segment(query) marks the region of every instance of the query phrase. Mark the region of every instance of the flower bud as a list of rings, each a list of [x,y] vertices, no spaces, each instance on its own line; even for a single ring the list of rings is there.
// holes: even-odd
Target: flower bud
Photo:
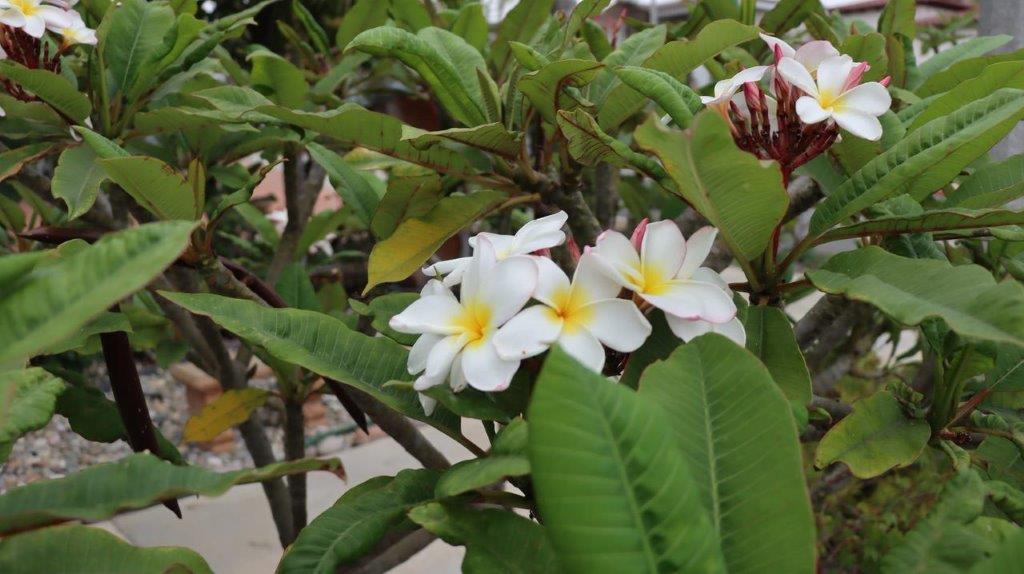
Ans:
[[[644,236],[646,232],[649,222],[649,218],[645,218],[641,221],[640,221],[634,230],[631,237],[631,241],[634,247],[639,251],[641,248]]]

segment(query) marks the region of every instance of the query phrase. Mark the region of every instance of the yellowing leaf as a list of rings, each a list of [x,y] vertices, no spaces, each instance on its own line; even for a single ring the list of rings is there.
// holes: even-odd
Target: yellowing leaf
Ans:
[[[247,420],[254,411],[265,403],[270,396],[269,392],[262,389],[248,388],[237,390],[228,390],[212,402],[206,405],[200,413],[190,418],[187,422],[184,431],[184,437],[186,441],[195,442],[210,441],[226,430]]]

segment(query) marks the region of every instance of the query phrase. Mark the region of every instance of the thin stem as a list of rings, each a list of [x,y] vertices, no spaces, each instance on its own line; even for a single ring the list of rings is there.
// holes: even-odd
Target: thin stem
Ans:
[[[284,447],[286,460],[294,461],[305,457],[305,442],[303,405],[301,399],[292,398],[285,401]],[[288,477],[288,484],[291,503],[293,528],[296,533],[306,526],[307,520],[307,482],[305,473],[297,473]]]

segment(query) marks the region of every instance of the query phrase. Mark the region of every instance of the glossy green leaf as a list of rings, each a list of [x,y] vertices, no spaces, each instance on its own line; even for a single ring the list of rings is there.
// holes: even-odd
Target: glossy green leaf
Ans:
[[[718,539],[702,503],[692,470],[685,462],[670,427],[657,406],[623,386],[612,384],[556,348],[549,353],[536,385],[528,412],[530,464],[539,512],[562,566],[570,573],[623,572],[725,572]]]
[[[482,89],[475,70],[486,71],[486,66],[480,53],[458,36],[445,30],[431,27],[425,28],[414,34],[400,28],[383,26],[359,33],[347,46],[346,50],[359,50],[373,55],[394,57],[416,71],[431,88],[431,93],[456,120],[467,126],[474,126],[498,119],[489,115],[482,105],[483,97]]]
[[[357,0],[351,8],[345,13],[336,35],[336,43],[339,49],[345,51],[350,41],[363,31],[381,26],[386,23],[390,6],[390,0]]]
[[[821,468],[838,461],[845,463],[853,474],[860,478],[870,478],[882,474],[891,469],[906,466],[913,463],[921,454],[931,435],[931,430],[927,422],[922,419],[909,419],[893,395],[887,391],[880,391],[853,404],[854,411],[829,430],[819,443],[815,455],[815,465]]]
[[[888,2],[879,18],[877,30],[885,35],[890,36],[898,34],[908,38],[914,38],[916,34],[916,25],[915,21],[916,11],[915,0],[893,0]]]
[[[666,359],[649,366],[640,381],[640,396],[664,409],[674,442],[679,446],[698,486],[703,503],[718,534],[728,573],[796,572],[815,572],[815,526],[803,475],[799,441],[789,405],[768,371],[753,355],[720,335],[708,334],[678,348]]]
[[[226,473],[217,473],[195,466],[177,466],[147,453],[136,453],[115,462],[99,464],[63,478],[35,482],[9,490],[0,497],[0,533],[4,534],[43,527],[54,523],[71,520],[94,521],[104,520],[121,512],[143,508],[191,494],[218,496],[233,486],[263,481],[282,476],[319,470],[337,470],[341,463],[336,459],[304,459]]]
[[[652,325],[652,333],[640,348],[631,354],[619,382],[629,387],[637,388],[642,374],[647,367],[657,361],[667,358],[682,342],[670,329],[663,313],[655,308],[648,317]]]
[[[665,128],[650,120],[637,129],[634,137],[641,148],[657,156],[676,185],[678,194],[720,230],[720,235],[736,257],[751,261],[759,256],[767,247],[776,226],[782,219],[788,206],[789,198],[783,186],[778,164],[759,161],[755,156],[739,149],[731,137],[728,127],[722,117],[712,112],[698,114],[691,131],[685,132]]]
[[[932,121],[915,131],[886,151],[869,162],[818,206],[811,219],[810,234],[817,235],[823,233],[837,223],[880,201],[906,193],[919,201],[936,191],[960,173],[961,169],[986,151],[997,142],[1014,126],[1024,112],[1024,93],[1019,90],[1001,89],[987,97],[969,104],[949,115]]]
[[[776,307],[752,305],[747,310],[744,325],[747,337],[746,346],[767,368],[776,384],[788,400],[797,405],[805,406],[810,403],[812,396],[810,375],[794,334],[792,325],[784,311]]]
[[[1024,531],[1018,529],[1012,536],[1005,540],[995,552],[986,559],[975,564],[970,570],[970,574],[1004,574],[1020,567],[1024,562]]]
[[[977,210],[953,208],[933,211],[924,211],[918,214],[906,216],[889,216],[864,221],[832,229],[817,240],[818,243],[875,235],[895,235],[939,231],[970,229],[1024,224],[1024,212],[1017,212],[993,209]]]
[[[614,70],[621,66],[639,66],[649,58],[659,48],[665,43],[667,30],[666,25],[658,25],[629,35],[625,40],[619,43],[613,52],[601,60],[604,67],[589,85],[588,98],[599,108],[604,105],[609,94],[620,82]]]
[[[768,34],[778,36],[798,26],[803,22],[813,13],[825,13],[819,0],[781,0],[771,9],[764,13],[759,22],[759,26]]]
[[[732,20],[719,20],[706,25],[693,40],[678,40],[669,42],[656,51],[642,66],[663,72],[681,81],[690,73],[727,48],[758,38],[758,29]],[[646,97],[632,88],[625,85],[620,85],[611,91],[598,115],[599,126],[607,132],[612,132],[623,122],[642,108]]]
[[[454,128],[433,132],[422,132],[418,130],[409,130],[409,134],[402,139],[421,149],[446,141],[475,147],[487,152],[496,154],[510,160],[515,160],[519,155],[521,146],[520,137],[510,132],[500,123],[491,123],[467,128]]]
[[[592,115],[578,108],[570,112],[563,110],[558,111],[557,123],[567,141],[570,154],[578,161],[586,165],[595,165],[604,162],[614,165],[638,170],[658,181],[666,180],[668,175],[657,162],[642,154],[635,152],[624,143],[603,132]]]
[[[609,5],[610,0],[582,0],[574,6],[562,31],[563,40],[562,45],[565,46],[571,41],[582,26],[583,22],[589,18],[596,17]]]
[[[555,124],[555,112],[560,109],[570,109],[576,102],[564,94],[563,89],[569,86],[579,87],[593,80],[603,65],[593,60],[575,59],[567,59],[555,61],[545,65],[538,70],[525,75],[519,80],[518,87],[545,120]]]
[[[963,60],[952,65],[946,69],[931,76],[915,89],[914,93],[921,98],[925,98],[944,93],[966,81],[979,75],[990,65],[1002,62],[1018,61],[1024,58],[1024,49],[1016,51],[989,55]]]
[[[100,185],[106,178],[106,174],[98,162],[95,152],[87,145],[82,144],[64,150],[60,156],[51,183],[54,197],[64,200],[68,207],[68,219],[75,219],[89,210],[95,201],[99,191]]]
[[[918,114],[907,128],[909,133],[933,120],[947,115],[974,101],[982,99],[1000,88],[1024,89],[1024,60],[993,64],[987,67],[977,76],[961,83],[933,100]]]
[[[937,317],[946,321],[953,330],[965,336],[1024,345],[1024,287],[1014,282],[997,283],[989,271],[975,265],[952,266],[943,261],[904,258],[887,252],[875,245],[834,255],[821,269],[806,272],[809,278],[819,290],[872,304],[904,325],[917,325],[926,318]]]
[[[380,202],[372,220],[371,229],[379,239],[384,239],[391,235],[400,223],[409,217],[420,217],[429,212],[441,199],[442,192],[441,181],[437,174],[430,173],[422,175],[402,176],[393,173],[388,179],[388,188]]]
[[[466,196],[450,196],[443,199],[421,217],[415,217],[404,220],[387,239],[376,244],[370,253],[367,285],[364,294],[380,283],[404,280],[417,270],[446,240],[471,223],[489,212],[506,198],[505,193],[489,190],[482,190]]]
[[[466,574],[556,574],[561,572],[556,556],[541,525],[509,511],[490,508],[479,510],[460,505],[436,503],[429,503],[412,509],[409,514],[410,519],[450,544],[466,546],[466,554],[462,563],[461,571]]]
[[[57,397],[63,390],[65,385],[61,380],[40,368],[30,368],[25,370],[0,372],[0,461],[6,458],[6,454],[15,440],[25,433],[41,428],[48,424],[53,415]]]
[[[295,309],[273,309],[254,302],[207,294],[193,294],[160,292],[162,296],[194,313],[208,316],[219,325],[280,360],[354,387],[373,396],[395,410],[412,418],[426,422],[453,436],[459,436],[458,419],[442,408],[429,417],[425,415],[414,392],[385,385],[391,380],[408,381],[412,379],[407,370],[407,350],[390,339],[365,335],[348,327],[340,320],[327,314]]]
[[[996,36],[981,36],[960,41],[922,61],[918,66],[922,79],[926,79],[932,75],[945,69],[957,61],[981,56],[1002,46],[1012,40],[1012,36],[1006,35],[998,35]]]
[[[111,96],[118,93],[126,93],[133,88],[144,71],[144,67],[162,55],[162,51],[169,48],[165,43],[165,36],[173,27],[176,17],[172,8],[165,3],[142,0],[125,0],[115,6],[114,10],[106,17],[98,30],[99,43],[96,49],[101,52],[109,75],[108,89]]]
[[[530,462],[525,456],[515,455],[492,455],[487,457],[468,460],[458,463],[446,470],[437,483],[434,494],[438,498],[450,498],[477,489],[486,487],[511,477],[526,475],[530,470]]]
[[[65,339],[94,317],[107,310],[109,306],[142,287],[178,257],[185,247],[193,226],[190,222],[165,222],[151,224],[108,235],[94,245],[47,266],[37,268],[12,287],[0,301],[0,350],[0,365],[23,360],[51,345]]]
[[[350,166],[340,155],[315,142],[310,142],[306,146],[312,158],[325,169],[333,186],[338,194],[342,197],[345,205],[351,208],[362,223],[369,228],[374,213],[380,201],[380,197],[363,175]]]
[[[32,162],[51,151],[52,147],[49,143],[34,143],[0,152],[0,181],[17,174],[26,165]]]
[[[432,499],[437,473],[426,469],[401,471],[396,477],[378,476],[351,489],[301,531],[295,541],[288,549],[277,568],[278,574],[333,574],[340,566],[351,562],[372,550],[375,544],[390,531],[409,531],[415,526],[406,518],[406,512],[414,506]]]
[[[303,71],[287,59],[266,49],[257,49],[249,54],[247,58],[252,64],[250,79],[253,87],[266,94],[272,101],[291,108],[300,108],[307,100],[309,88]]]
[[[82,121],[91,113],[91,105],[86,94],[78,90],[67,78],[44,69],[37,69],[27,68],[11,59],[0,60],[0,77],[15,83],[45,102],[63,115],[75,122]]]
[[[1024,195],[1024,155],[1015,155],[983,166],[964,179],[953,193],[948,194],[946,202],[942,205],[974,209],[999,207]]]
[[[157,158],[145,156],[129,156],[97,160],[107,177],[127,192],[140,205],[160,219],[165,220],[192,220],[196,218],[196,199],[188,182],[172,167]]]
[[[479,2],[471,2],[461,7],[451,26],[451,31],[462,38],[470,45],[483,55],[486,51],[489,28],[482,6]]]
[[[504,69],[510,54],[509,42],[514,41],[525,43],[529,41],[543,25],[551,12],[555,0],[522,0],[516,4],[500,22],[495,40],[491,48],[491,60],[498,71]]]
[[[684,128],[688,127],[694,115],[702,109],[703,105],[698,94],[689,87],[665,72],[636,66],[623,66],[614,71],[626,85],[649,98],[661,107],[672,119],[678,127]]]
[[[189,549],[180,547],[138,547],[132,545],[106,530],[78,525],[66,525],[21,534],[5,538],[0,543],[0,570],[8,574],[36,574],[40,572],[92,572],[108,574],[164,574],[169,573],[212,574],[210,567],[199,554]]]

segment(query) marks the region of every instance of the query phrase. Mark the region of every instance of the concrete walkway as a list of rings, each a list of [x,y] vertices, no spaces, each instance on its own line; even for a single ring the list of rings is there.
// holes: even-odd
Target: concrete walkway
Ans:
[[[217,498],[200,497],[180,500],[184,519],[178,520],[161,506],[122,515],[99,525],[139,546],[183,546],[194,550],[203,556],[216,574],[261,574],[274,572],[282,553],[261,487],[254,484],[236,487]],[[390,438],[382,438],[360,446],[329,455],[341,458],[349,478],[344,482],[328,472],[313,472],[308,477],[308,500],[311,519],[332,505],[347,489],[375,476],[392,475],[405,468],[420,468],[419,464]],[[459,572],[464,548],[450,546],[439,539],[392,572],[403,574],[443,574]],[[431,428],[421,427],[422,432],[453,462],[469,458],[470,454],[465,448]],[[463,431],[481,446],[486,444],[481,425],[472,420]]]

